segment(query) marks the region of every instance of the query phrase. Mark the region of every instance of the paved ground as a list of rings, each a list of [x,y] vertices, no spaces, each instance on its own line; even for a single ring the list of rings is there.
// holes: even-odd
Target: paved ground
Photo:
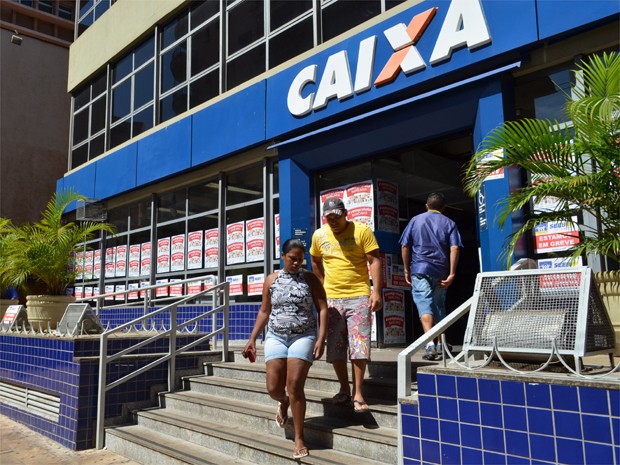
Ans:
[[[13,421],[4,416],[0,415],[0,465],[139,465],[138,463],[108,451],[91,449],[77,452],[67,448],[46,437],[31,430],[19,423]]]

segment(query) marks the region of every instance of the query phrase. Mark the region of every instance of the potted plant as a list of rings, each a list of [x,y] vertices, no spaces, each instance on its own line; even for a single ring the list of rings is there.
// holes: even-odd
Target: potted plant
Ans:
[[[31,288],[37,290],[37,295],[27,295],[26,303],[29,322],[45,326],[49,323],[53,329],[62,317],[67,305],[75,298],[66,295],[67,287],[75,281],[78,272],[71,262],[80,244],[92,239],[97,231],[114,232],[110,224],[90,221],[75,222],[64,220],[63,215],[70,203],[85,197],[68,190],[58,195],[54,194],[48,203],[40,221],[18,227],[13,226],[10,238],[3,253],[5,261],[1,266],[0,275],[5,277],[8,284],[28,293]]]

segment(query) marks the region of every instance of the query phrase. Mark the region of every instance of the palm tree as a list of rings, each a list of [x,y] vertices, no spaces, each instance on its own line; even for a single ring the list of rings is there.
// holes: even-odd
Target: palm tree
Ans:
[[[25,289],[31,279],[43,285],[46,293],[50,295],[64,295],[67,286],[74,282],[77,272],[71,261],[80,244],[92,239],[95,233],[103,230],[114,233],[110,224],[85,221],[78,223],[64,220],[63,215],[68,206],[74,201],[86,198],[69,190],[58,195],[54,194],[48,203],[39,222],[10,228],[12,236],[7,242],[3,257],[4,261],[0,266],[0,276],[4,277],[7,283],[15,287]]]
[[[592,253],[620,261],[620,55],[616,52],[591,57],[574,71],[576,79],[572,90],[573,98],[567,98],[566,109],[572,125],[561,124],[556,120],[525,119],[505,122],[489,133],[469,163],[464,176],[464,187],[468,195],[475,196],[487,176],[497,169],[517,166],[529,171],[529,177],[523,188],[512,193],[504,200],[498,222],[501,227],[513,212],[525,209],[525,222],[512,236],[506,252],[509,266],[518,240],[527,232],[546,222],[559,221],[571,222],[578,211],[592,215],[598,220],[598,228],[579,220],[574,224],[580,233],[580,243],[573,249],[572,258]],[[555,197],[558,206],[551,212],[536,208],[536,199]],[[503,153],[503,157],[489,157],[494,153]]]

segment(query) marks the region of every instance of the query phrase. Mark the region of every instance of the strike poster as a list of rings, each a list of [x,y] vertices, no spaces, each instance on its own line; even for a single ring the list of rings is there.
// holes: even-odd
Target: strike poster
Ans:
[[[84,296],[85,298],[89,298],[93,296],[93,287],[91,286],[85,286],[84,289]]]
[[[105,292],[103,293],[108,294],[113,293],[115,292],[115,288],[114,285],[105,285]],[[104,298],[106,299],[104,300],[114,300],[114,296],[108,296]]]
[[[198,281],[187,282],[187,293],[188,295],[192,295],[200,293],[202,290],[202,281],[198,280]]]
[[[93,275],[95,279],[99,279],[101,275],[101,249],[96,249],[94,252],[93,274]]]
[[[168,296],[168,286],[164,286],[156,288],[156,297],[164,297]],[[155,281],[157,285],[164,284],[168,282],[168,279],[160,279]]]
[[[280,235],[280,214],[275,214],[274,217],[274,230],[275,258],[278,259],[280,258],[280,250],[281,246]]]
[[[138,290],[139,284],[137,283],[129,283],[128,285],[128,289],[132,291],[128,293],[128,299],[133,300],[138,299],[138,293],[137,288]]]
[[[323,204],[327,198],[331,197],[335,197],[343,199],[346,207],[345,191],[345,187],[340,187],[331,189],[320,192],[320,206],[321,212],[320,210],[321,223],[322,225],[326,224],[326,221],[322,214],[323,214],[322,207],[323,209]]]
[[[84,252],[84,279],[92,279],[93,277],[94,266],[93,262],[94,256],[94,251],[90,250]]]
[[[401,344],[405,342],[405,311],[404,292],[400,290],[395,290],[385,289],[383,292],[383,299],[384,301],[383,310],[384,344]]]
[[[115,273],[115,277],[124,277],[126,273],[127,253],[127,245],[120,245],[116,247]]]
[[[265,225],[264,218],[262,217],[246,221],[246,248],[247,262],[264,261],[265,243]]]
[[[83,298],[83,287],[81,286],[75,286],[74,289],[74,295],[76,299],[80,299]]]
[[[125,285],[116,285],[114,291],[114,292],[118,292],[125,291]],[[125,299],[125,294],[119,294],[114,297],[116,301],[124,301]]]
[[[170,237],[158,239],[157,244],[157,273],[164,273],[170,271]]]
[[[116,247],[110,247],[106,248],[105,255],[105,276],[106,278],[115,276],[115,259]]]
[[[218,267],[219,263],[219,230],[216,228],[213,229],[205,230],[204,234],[205,246],[205,268],[214,268]]]
[[[178,235],[172,236],[171,241],[171,262],[170,267],[171,271],[183,271],[185,268],[185,234]]]
[[[169,288],[170,292],[170,296],[182,296],[183,294],[183,284],[171,284],[177,282],[182,280],[178,279],[171,279],[170,282],[171,283],[170,287]]]
[[[351,221],[362,223],[367,225],[374,231],[375,227],[374,222],[374,208],[373,187],[372,180],[364,182],[348,185],[345,190],[345,204],[347,208],[347,218]]]
[[[228,265],[240,263],[245,263],[245,232],[244,221],[230,224],[226,226],[227,236],[227,240],[226,244],[227,252],[227,263]]]
[[[248,296],[257,295],[261,295],[262,293],[263,285],[265,281],[265,277],[263,273],[260,274],[248,275]]]
[[[151,242],[146,242],[141,244],[141,257],[140,276],[146,276],[150,275],[151,271]]]
[[[535,245],[536,253],[540,254],[543,253],[565,251],[570,249],[579,243],[579,230],[573,222],[561,221],[553,221],[541,224],[535,227],[534,232]],[[576,221],[575,216],[572,221]]]
[[[230,290],[229,295],[233,296],[234,295],[243,295],[243,275],[234,275],[232,276],[227,276],[226,281],[230,283]]]
[[[396,184],[383,180],[377,180],[377,229],[383,231],[397,233],[399,233],[398,213],[399,209],[398,198],[398,187]]]
[[[140,248],[141,248],[139,244],[130,245],[129,250],[128,277],[136,277],[140,275]]]
[[[188,270],[194,269],[198,269],[202,267],[203,243],[203,231],[194,231],[188,233],[187,256],[187,266]]]

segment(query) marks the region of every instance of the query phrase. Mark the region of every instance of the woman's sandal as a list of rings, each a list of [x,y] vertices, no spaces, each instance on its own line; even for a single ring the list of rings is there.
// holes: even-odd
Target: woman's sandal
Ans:
[[[367,403],[358,400],[354,400],[353,402],[354,406],[354,412],[360,414],[369,412],[370,410]],[[360,407],[358,409],[357,405],[358,406]]]
[[[350,404],[351,400],[351,395],[344,392],[338,392],[332,399],[332,403],[335,405],[346,405]]]
[[[293,455],[293,459],[299,459],[305,457],[309,455],[309,452],[307,447],[303,447],[298,449],[294,449]]]
[[[283,408],[283,403],[278,403],[278,407],[277,412],[275,417],[275,421],[280,428],[284,428],[287,422],[288,418],[287,412],[288,410],[289,403],[284,404],[286,405],[286,409]]]

